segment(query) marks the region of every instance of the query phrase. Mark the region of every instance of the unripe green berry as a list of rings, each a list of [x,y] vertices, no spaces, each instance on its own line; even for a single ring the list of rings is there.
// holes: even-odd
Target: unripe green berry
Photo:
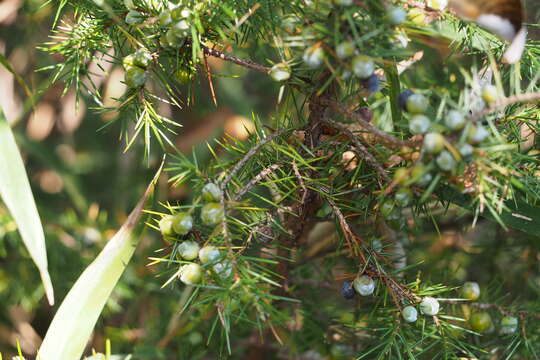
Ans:
[[[485,332],[489,330],[492,326],[492,322],[491,317],[488,313],[484,312],[479,312],[481,313],[477,313],[473,314],[469,320],[469,323],[471,327],[471,329],[477,332]]]
[[[467,135],[467,141],[472,144],[478,144],[484,141],[489,136],[489,132],[487,131],[485,127],[479,124],[480,125],[471,125],[468,130]]]
[[[393,25],[399,25],[405,22],[407,18],[407,13],[402,7],[396,6],[397,7],[392,7],[388,9],[387,14],[388,21]]]
[[[269,74],[273,80],[280,82],[281,82],[285,81],[289,79],[291,75],[291,71],[289,66],[287,64],[283,63],[279,63],[275,65],[269,70]]]
[[[354,57],[352,61],[352,71],[358,78],[362,79],[366,79],[370,77],[373,73],[375,69],[375,65],[372,59],[366,56],[360,55]]]
[[[518,320],[516,317],[510,316],[506,316],[501,319],[500,327],[501,325],[500,332],[501,334],[506,335],[514,334],[517,330],[518,326]]]
[[[185,212],[181,212],[183,213],[179,213],[174,216],[173,225],[173,229],[176,234],[180,235],[184,235],[188,233],[192,229],[193,225],[193,220],[190,214],[189,214]]]
[[[355,51],[355,46],[353,42],[351,41],[344,41],[337,45],[336,50],[336,54],[339,59],[345,59],[350,57],[354,55]]]
[[[445,124],[449,129],[454,131],[461,130],[465,125],[465,118],[459,111],[455,110],[450,110],[446,116],[445,119]]]
[[[404,207],[408,206],[411,202],[413,198],[413,194],[411,190],[407,188],[402,188],[397,191],[395,195],[395,200],[397,205],[403,207]]]
[[[216,201],[220,201],[220,200],[222,196],[222,191],[220,187],[217,184],[213,183],[208,183],[203,187],[202,192],[202,196],[205,201],[210,201],[214,202]]]
[[[463,286],[461,291],[464,298],[468,300],[474,301],[478,299],[480,295],[480,288],[478,283],[474,282],[466,282]]]
[[[322,47],[320,46],[314,46],[307,49],[306,50],[303,55],[303,62],[310,68],[315,69],[319,67],[323,64],[324,58],[324,52]]]
[[[162,26],[167,26],[171,24],[172,23],[172,19],[171,12],[172,11],[166,10],[160,13],[158,17],[158,21],[161,27]]]
[[[130,54],[126,56],[125,56],[122,61],[123,67],[126,71],[131,68],[135,66],[135,63],[134,54]]]
[[[201,211],[201,219],[204,224],[212,226],[218,224],[223,221],[224,217],[224,212],[222,206],[218,203],[212,202],[204,205]]]
[[[190,71],[182,68],[179,68],[174,74],[177,81],[182,84],[186,84],[187,83],[192,79],[193,75]]]
[[[353,282],[353,286],[356,291],[362,296],[368,296],[373,294],[375,287],[375,282],[371,277],[364,275],[357,277]]]
[[[498,93],[498,89],[493,85],[489,84],[483,87],[481,92],[482,98],[488,105],[497,101],[499,97]]]
[[[125,6],[128,10],[132,10],[136,9],[136,7],[133,1],[134,0],[125,0],[123,1]]]
[[[185,39],[179,38],[177,37],[175,32],[174,29],[170,28],[165,34],[165,42],[168,46],[173,48],[177,48],[181,46],[184,40]]]
[[[135,10],[130,10],[127,14],[125,18],[125,22],[130,25],[135,25],[140,24],[144,22],[145,18],[144,14],[141,13]]]
[[[423,143],[423,150],[430,154],[436,154],[442,151],[444,147],[445,140],[443,136],[439,133],[429,133],[425,135]]]
[[[465,143],[459,147],[459,152],[462,157],[466,158],[470,156],[474,153],[474,147],[467,143]]]
[[[336,4],[342,6],[349,6],[353,4],[353,0],[335,0]]]
[[[143,49],[140,49],[133,53],[133,63],[134,65],[142,68],[145,69],[149,66],[152,60],[152,56],[151,55],[147,50]]]
[[[232,273],[232,266],[230,262],[226,261],[221,261],[223,262],[216,263],[212,268],[214,272],[222,278],[225,279],[230,277]]]
[[[163,236],[170,236],[174,234],[173,226],[174,216],[170,215],[166,215],[162,217],[162,218],[159,222],[159,227],[160,231]]]
[[[413,306],[406,306],[402,311],[402,316],[405,321],[409,323],[412,323],[417,321],[418,313],[417,309]]]
[[[406,182],[409,177],[409,172],[407,168],[401,167],[403,168],[399,168],[395,171],[394,176],[393,178],[396,183],[401,184],[405,182]]]
[[[382,216],[385,218],[390,219],[388,218],[393,218],[395,207],[395,202],[390,200],[385,200],[380,206],[380,211]]]
[[[171,29],[176,37],[180,39],[184,38],[189,35],[190,26],[188,22],[185,20],[181,20],[171,25]]]
[[[431,122],[429,118],[426,116],[421,114],[417,114],[412,117],[409,122],[409,129],[412,134],[424,134],[428,131],[431,126]]]
[[[187,285],[192,285],[200,282],[202,277],[203,271],[201,266],[192,262],[191,264],[184,265],[181,267],[179,277],[182,282]]]
[[[177,20],[188,19],[190,16],[191,15],[191,11],[187,8],[181,7],[182,6],[177,6],[171,10],[171,15],[172,19],[176,21]]]
[[[429,185],[432,179],[432,175],[428,172],[425,166],[421,164],[418,165],[416,165],[412,168],[411,175],[410,179],[411,177],[412,182],[422,187]]]
[[[188,260],[193,260],[197,258],[200,248],[198,244],[196,242],[192,241],[183,241],[178,247],[178,253],[183,259]]]
[[[425,113],[429,106],[429,101],[424,95],[420,94],[413,94],[408,97],[408,98],[406,102],[406,107],[407,111],[413,114],[420,114]]]
[[[438,314],[440,308],[440,304],[439,303],[435,298],[431,297],[425,297],[420,304],[420,309],[423,315],[433,316]]]
[[[457,163],[451,153],[447,151],[442,151],[438,156],[436,159],[436,162],[440,169],[441,169],[445,171],[450,171],[454,169],[456,167]]]
[[[136,88],[140,87],[144,85],[147,79],[148,73],[143,69],[135,66],[127,69],[125,73],[125,78],[124,80],[127,86],[132,88]]]
[[[212,263],[216,261],[220,258],[220,252],[216,247],[212,246],[206,246],[200,249],[198,254],[200,261],[204,264],[208,263]]]

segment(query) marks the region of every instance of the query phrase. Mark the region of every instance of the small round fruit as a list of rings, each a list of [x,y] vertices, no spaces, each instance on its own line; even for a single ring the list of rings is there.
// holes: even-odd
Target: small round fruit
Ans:
[[[350,57],[354,55],[356,49],[354,43],[351,41],[344,41],[337,45],[336,50],[336,54],[339,59],[345,59]]]
[[[485,140],[486,140],[489,135],[489,133],[485,127],[481,125],[471,125],[468,130],[467,135],[467,141],[472,144],[479,144]]]
[[[128,68],[125,73],[125,78],[124,80],[127,86],[132,88],[136,88],[141,87],[145,84],[146,80],[147,80],[148,74],[144,69],[137,67],[133,66],[135,67]]]
[[[408,18],[415,24],[420,26],[425,24],[426,16],[424,10],[416,7],[412,8],[408,11]]]
[[[135,66],[134,61],[134,54],[130,54],[124,57],[122,62],[123,66],[126,71],[131,68]]]
[[[127,14],[125,18],[125,22],[130,25],[135,25],[143,23],[145,19],[145,16],[141,13],[135,10],[130,10]]]
[[[506,316],[501,319],[500,328],[500,333],[504,335],[508,335],[513,334],[517,331],[518,325],[518,320],[516,317],[510,316]]]
[[[407,111],[413,114],[421,114],[425,112],[429,106],[429,101],[424,95],[420,94],[413,94],[407,98],[406,107]]]
[[[181,46],[184,40],[177,37],[174,30],[171,27],[165,34],[165,42],[168,46],[173,48],[177,48]]]
[[[216,262],[220,257],[221,255],[219,250],[213,246],[204,246],[204,247],[200,249],[198,255],[200,260],[203,264]]]
[[[159,25],[164,27],[170,25],[172,22],[172,18],[171,13],[169,10],[165,10],[160,13],[158,17],[158,21]]]
[[[160,231],[163,236],[170,236],[174,234],[173,226],[174,216],[170,215],[166,215],[162,217],[162,218],[159,222],[159,227]]]
[[[356,292],[353,287],[353,282],[351,281],[344,281],[341,287],[341,293],[344,298],[348,300],[355,298]]]
[[[269,74],[273,80],[280,82],[281,82],[285,81],[289,79],[291,75],[291,71],[289,66],[287,64],[283,63],[279,63],[275,65],[269,70]]]
[[[147,50],[143,49],[138,49],[133,55],[133,63],[134,65],[142,68],[145,69],[149,66],[152,60],[152,56],[151,55]]]
[[[405,321],[409,323],[412,323],[417,321],[418,313],[417,309],[413,306],[409,306],[411,305],[404,307],[402,311],[402,316]]]
[[[497,101],[499,97],[498,93],[498,89],[493,85],[489,84],[483,87],[481,92],[482,98],[488,105]]]
[[[189,35],[190,26],[188,22],[185,20],[180,20],[171,26],[171,29],[176,37],[180,39],[185,37]]]
[[[402,7],[396,6],[397,7],[392,7],[387,10],[387,17],[390,24],[395,25],[399,25],[405,22],[407,18],[407,13]]]
[[[406,110],[406,106],[409,98],[414,94],[414,92],[408,89],[407,89],[400,93],[400,94],[398,98],[398,103],[400,107],[402,110]]]
[[[380,81],[378,76],[374,73],[373,74],[362,82],[365,89],[366,88],[369,92],[373,93],[378,91],[380,86]]]
[[[469,300],[474,301],[478,299],[480,295],[480,288],[478,283],[474,282],[466,282],[463,286],[461,290],[462,295],[465,299]]]
[[[223,221],[224,217],[224,212],[222,206],[218,203],[212,202],[204,205],[201,211],[201,219],[204,224],[212,226],[218,224]]]
[[[409,172],[407,168],[403,167],[396,169],[396,170],[394,174],[393,179],[396,183],[400,184],[404,183],[408,180],[409,176]]]
[[[446,151],[442,151],[438,156],[436,159],[436,162],[439,168],[445,171],[449,171],[453,170],[456,166],[457,164],[454,158],[450,152]]]
[[[132,10],[136,9],[136,7],[133,1],[134,0],[125,0],[123,1],[125,6],[128,10]]]
[[[455,110],[450,110],[447,115],[445,119],[445,125],[451,130],[455,131],[460,130],[464,127],[465,123],[465,117],[459,111]]]
[[[193,225],[193,220],[190,214],[185,212],[182,212],[175,215],[173,221],[173,229],[176,234],[180,235],[184,235],[188,233],[192,229]]]
[[[192,262],[191,264],[183,265],[180,270],[180,279],[184,284],[188,285],[192,285],[200,282],[202,278],[203,271],[201,266]]]
[[[431,297],[425,297],[420,304],[420,309],[423,315],[434,316],[438,314],[440,308],[440,304],[439,303],[435,298]]]
[[[230,277],[232,273],[232,266],[230,262],[227,262],[223,261],[218,263],[217,263],[212,267],[214,272],[222,278],[225,279]]]
[[[439,133],[429,133],[425,135],[423,143],[423,148],[427,153],[432,154],[436,154],[442,151],[444,147],[445,140],[443,136]]]
[[[183,259],[188,260],[193,260],[197,258],[200,248],[198,244],[196,242],[192,241],[183,241],[178,247],[178,253]]]
[[[462,157],[466,158],[470,156],[474,153],[474,147],[467,143],[465,143],[459,147],[459,152]]]
[[[322,47],[320,46],[315,46],[307,49],[304,53],[302,58],[304,63],[311,69],[315,69],[319,67],[323,64],[324,58],[324,52]]]
[[[429,118],[426,116],[421,114],[417,114],[412,117],[409,122],[409,129],[412,134],[423,134],[427,133],[427,132],[431,126],[431,122]]]
[[[384,218],[388,218],[392,217],[395,207],[395,202],[390,200],[385,200],[380,206],[380,210],[381,214]]]
[[[411,202],[413,198],[413,194],[411,190],[407,188],[401,188],[396,192],[395,197],[395,201],[398,206],[404,207],[408,206]]]
[[[368,296],[373,294],[375,287],[375,282],[371,277],[364,275],[363,275],[354,279],[353,284],[354,289],[362,296]]]
[[[380,253],[383,251],[384,247],[382,242],[378,239],[373,239],[371,242],[371,246],[372,250],[376,252],[376,253]]]
[[[375,65],[372,59],[366,56],[360,55],[354,57],[352,61],[352,71],[358,78],[362,79],[366,79],[372,75],[375,69]]]
[[[208,183],[203,187],[202,192],[202,196],[205,201],[210,201],[214,202],[216,201],[220,201],[221,198],[223,193],[221,189],[217,184],[213,183]]]
[[[490,315],[486,312],[480,312],[474,314],[470,317],[469,322],[471,329],[477,332],[485,332],[489,330],[492,326],[492,320]]]
[[[188,83],[193,77],[193,75],[189,70],[181,68],[179,68],[174,74],[175,78],[179,83],[184,84]]]
[[[428,0],[427,3],[428,7],[435,10],[440,11],[441,11],[445,10],[448,5],[448,0]]]

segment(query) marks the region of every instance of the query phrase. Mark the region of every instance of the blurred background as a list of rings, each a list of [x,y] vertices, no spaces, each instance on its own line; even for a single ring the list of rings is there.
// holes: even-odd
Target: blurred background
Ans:
[[[91,109],[95,104],[91,98],[76,98],[73,88],[65,92],[63,83],[50,84],[51,72],[38,70],[60,61],[37,48],[47,42],[55,13],[55,1],[46,5],[37,0],[1,0],[0,5],[0,51],[37,94],[34,108],[9,71],[0,66],[0,104],[13,127],[27,164],[27,169],[47,236],[49,267],[56,293],[57,305],[51,308],[45,300],[38,273],[21,242],[14,223],[0,202],[0,352],[8,358],[16,353],[17,341],[26,354],[35,353],[60,302],[83,270],[94,258],[120,226],[150,180],[161,159],[161,151],[155,147],[148,161],[143,161],[143,147],[140,143],[125,153],[125,141],[119,138],[120,128],[117,123],[99,130],[114,120],[115,113],[98,114]],[[150,258],[166,244],[152,230],[142,230],[142,239],[133,260],[109,301],[97,325],[91,346],[102,352],[106,339],[111,339],[114,353],[134,353],[136,359],[193,359],[202,357],[205,350],[205,330],[181,325],[171,332],[171,318],[178,312],[181,290],[175,286],[159,289],[164,280],[158,277],[158,269],[147,266]],[[430,257],[430,269],[452,269],[456,284],[472,277],[485,284],[498,284],[509,281],[520,287],[525,280],[528,294],[540,295],[538,272],[538,245],[531,250],[533,240],[518,232],[505,232],[490,223],[482,222],[473,231],[469,227],[472,217],[457,210],[440,218],[440,232],[424,233],[411,247],[410,263]],[[193,149],[203,164],[210,156],[206,144],[227,134],[241,140],[247,137],[247,129],[253,129],[252,113],[269,123],[275,109],[279,88],[268,77],[223,63],[219,60],[209,59],[213,72],[224,75],[214,79],[218,105],[214,106],[205,76],[200,76],[184,89],[186,98],[197,99],[191,106],[182,110],[162,104],[159,112],[184,125],[174,140],[181,151],[190,153]],[[105,105],[113,106],[124,91],[122,67],[104,63],[91,65],[93,81],[104,95]],[[181,202],[190,199],[189,187],[181,186],[170,189],[164,176],[153,204],[159,209],[158,202],[168,199]],[[529,22],[537,23],[540,5],[537,1],[529,0],[528,7]],[[471,265],[483,261],[494,265],[487,272]],[[516,258],[524,259],[521,265],[508,267]],[[497,240],[505,237],[504,246]]]

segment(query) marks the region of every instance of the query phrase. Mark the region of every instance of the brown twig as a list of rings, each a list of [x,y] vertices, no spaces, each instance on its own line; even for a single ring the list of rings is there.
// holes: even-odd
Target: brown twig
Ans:
[[[363,157],[380,175],[386,182],[390,182],[390,178],[383,167],[361,142],[347,127],[342,124],[336,122],[326,118],[324,118],[323,121],[332,127],[340,131],[348,137],[352,142],[357,153],[359,159]]]
[[[450,301],[444,301],[445,303],[455,305],[466,305],[482,310],[487,310],[494,309],[504,315],[516,314],[522,318],[527,317],[531,317],[536,319],[540,319],[540,313],[532,313],[527,311],[519,310],[511,310],[497,304],[489,303],[480,303],[464,301],[448,300]]]
[[[222,59],[222,60],[234,63],[243,67],[254,70],[264,73],[268,73],[269,68],[262,65],[260,65],[249,60],[244,60],[223,52],[213,49],[207,47],[201,44],[201,48],[206,55]]]
[[[247,183],[235,196],[232,201],[238,201],[258,183],[276,170],[280,168],[281,168],[282,165],[278,164],[274,164],[264,169]]]
[[[364,129],[380,139],[388,146],[394,147],[413,146],[417,145],[416,143],[409,141],[405,141],[397,138],[379,129],[370,123],[361,115],[352,111],[342,104],[338,102],[327,97],[323,97],[318,100],[323,104],[331,108],[335,111],[359,123]]]
[[[525,103],[529,102],[540,101],[540,91],[535,93],[531,93],[514,95],[509,97],[502,98],[483,110],[472,116],[470,120],[477,121],[483,117],[495,111],[503,109],[510,105],[518,103]]]

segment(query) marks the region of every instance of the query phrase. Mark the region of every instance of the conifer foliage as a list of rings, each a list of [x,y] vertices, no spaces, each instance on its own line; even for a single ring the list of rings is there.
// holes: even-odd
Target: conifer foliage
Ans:
[[[169,153],[167,169],[171,188],[185,183],[195,194],[189,203],[166,202],[149,211],[154,215],[148,225],[160,233],[168,246],[157,245],[152,264],[162,275],[155,281],[183,289],[181,314],[206,338],[198,351],[215,356],[242,358],[271,350],[273,358],[323,359],[536,359],[540,356],[539,269],[537,264],[540,211],[536,206],[540,189],[538,153],[534,142],[539,111],[532,103],[538,100],[539,46],[531,40],[519,64],[507,65],[498,62],[507,44],[475,25],[456,18],[439,2],[372,0],[181,0],[170,2],[162,0],[89,1],[67,0],[58,2],[59,13],[72,13],[72,21],[56,23],[53,40],[42,48],[64,59],[53,67],[56,78],[96,101],[98,111],[117,111],[127,149],[142,140],[147,158],[161,152]],[[202,164],[196,156],[179,153],[172,138],[183,131],[180,123],[159,113],[159,103],[166,102],[184,110],[197,102],[198,87],[209,86],[213,102],[219,102],[212,85],[218,76],[207,62],[215,57],[242,70],[242,76],[266,77],[277,85],[261,91],[276,106],[273,116],[263,119],[254,113],[255,128],[244,142],[230,137],[209,145],[212,161]],[[87,66],[97,58],[124,67],[127,90],[115,108],[105,108],[100,90],[92,87]],[[496,226],[496,234],[481,236]]]

